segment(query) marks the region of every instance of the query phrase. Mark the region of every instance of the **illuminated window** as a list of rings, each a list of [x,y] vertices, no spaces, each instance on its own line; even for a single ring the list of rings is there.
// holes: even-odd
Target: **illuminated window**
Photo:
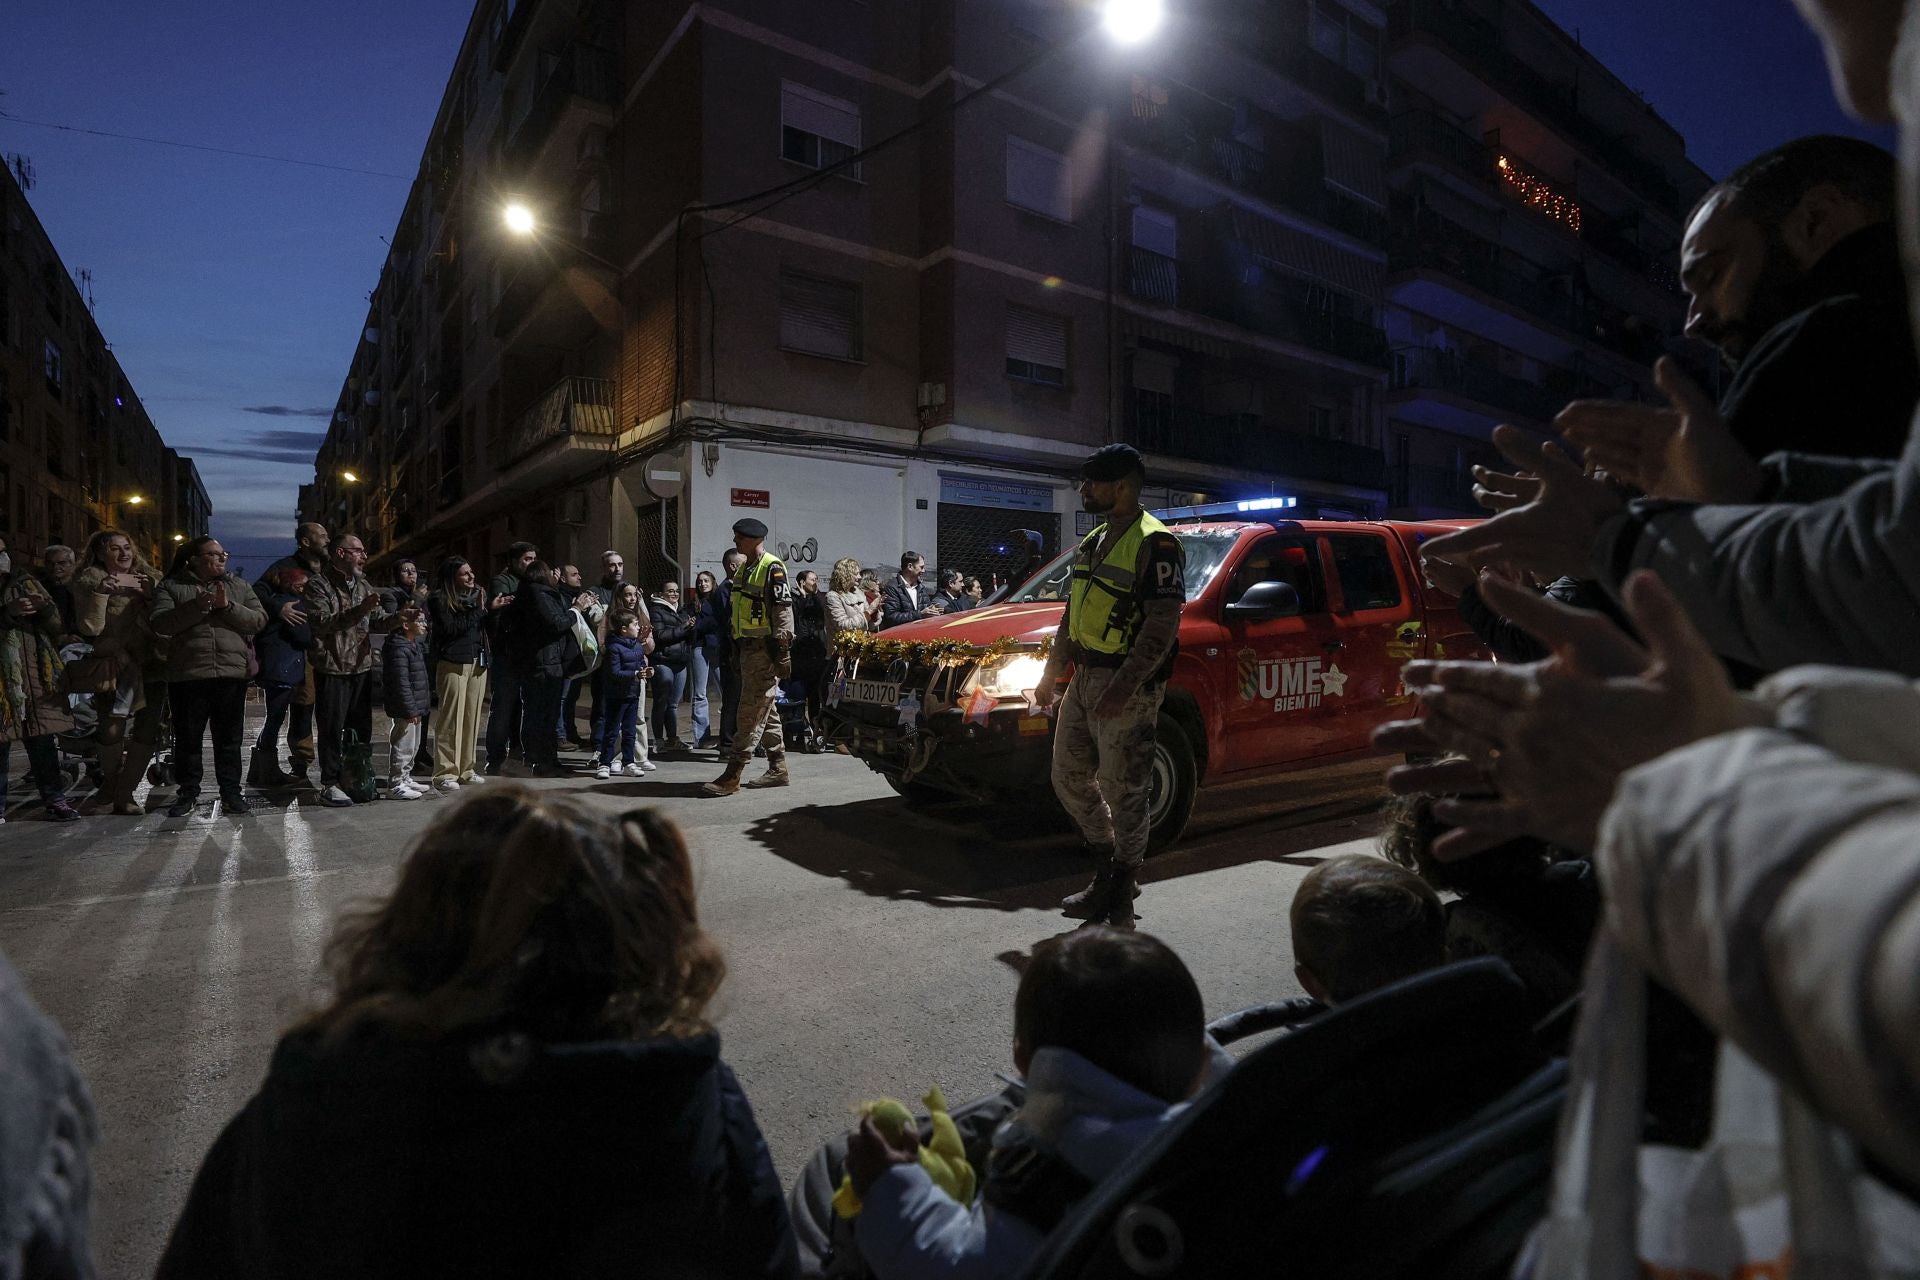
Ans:
[[[1497,168],[1509,191],[1530,208],[1565,225],[1577,233],[1581,230],[1582,216],[1581,206],[1546,179],[1515,158],[1502,154],[1497,158]]]

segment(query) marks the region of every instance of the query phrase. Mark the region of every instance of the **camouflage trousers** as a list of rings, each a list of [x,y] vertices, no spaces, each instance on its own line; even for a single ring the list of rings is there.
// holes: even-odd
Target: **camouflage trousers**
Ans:
[[[741,676],[740,702],[731,761],[743,764],[750,763],[756,744],[765,748],[770,764],[784,760],[785,751],[784,734],[777,708],[780,680],[765,639],[747,638],[736,641],[736,655]]]
[[[1136,690],[1119,716],[1095,721],[1090,714],[1118,672],[1082,666],[1076,670],[1059,705],[1052,755],[1052,782],[1055,793],[1090,845],[1110,846],[1119,861],[1137,866],[1145,856],[1149,835],[1149,803],[1157,718],[1165,692],[1162,683]]]

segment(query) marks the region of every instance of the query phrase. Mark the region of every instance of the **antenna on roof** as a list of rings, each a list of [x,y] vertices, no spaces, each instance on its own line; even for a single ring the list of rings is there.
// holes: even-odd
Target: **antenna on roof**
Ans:
[[[6,153],[4,158],[6,166],[12,173],[23,191],[31,191],[35,184],[35,171],[30,157],[22,153]]]

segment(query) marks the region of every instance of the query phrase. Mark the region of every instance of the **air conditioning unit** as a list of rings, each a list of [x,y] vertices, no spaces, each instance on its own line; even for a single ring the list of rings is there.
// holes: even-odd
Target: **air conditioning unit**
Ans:
[[[558,518],[560,523],[575,526],[584,526],[588,521],[588,495],[585,489],[576,489],[568,492],[562,496]]]

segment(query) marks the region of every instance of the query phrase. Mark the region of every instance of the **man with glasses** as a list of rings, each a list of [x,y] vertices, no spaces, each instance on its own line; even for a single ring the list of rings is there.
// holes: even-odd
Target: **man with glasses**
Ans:
[[[211,725],[216,779],[224,813],[237,817],[251,811],[243,791],[241,760],[248,667],[248,639],[266,626],[266,615],[253,590],[242,578],[227,572],[228,554],[215,538],[202,536],[187,544],[184,570],[157,585],[149,624],[156,635],[167,638],[167,676],[174,728],[173,763],[179,790],[167,816],[180,819],[194,813],[203,777],[202,744]]]
[[[599,582],[590,589],[598,603],[602,618],[611,613],[618,592],[625,585],[624,558],[616,551],[608,548],[601,557],[601,576]],[[588,677],[588,686],[591,698],[590,709],[590,740],[597,745],[601,740],[605,699],[604,684],[607,665],[603,660]]]
[[[411,603],[392,613],[382,613],[382,596],[363,575],[367,556],[362,540],[349,532],[332,541],[325,572],[308,580],[305,595],[308,616],[315,643],[309,657],[316,674],[316,710],[322,804],[342,808],[355,803],[340,786],[344,731],[353,730],[362,743],[372,743],[372,672],[374,657],[370,634],[392,632],[420,618],[420,607]]]

